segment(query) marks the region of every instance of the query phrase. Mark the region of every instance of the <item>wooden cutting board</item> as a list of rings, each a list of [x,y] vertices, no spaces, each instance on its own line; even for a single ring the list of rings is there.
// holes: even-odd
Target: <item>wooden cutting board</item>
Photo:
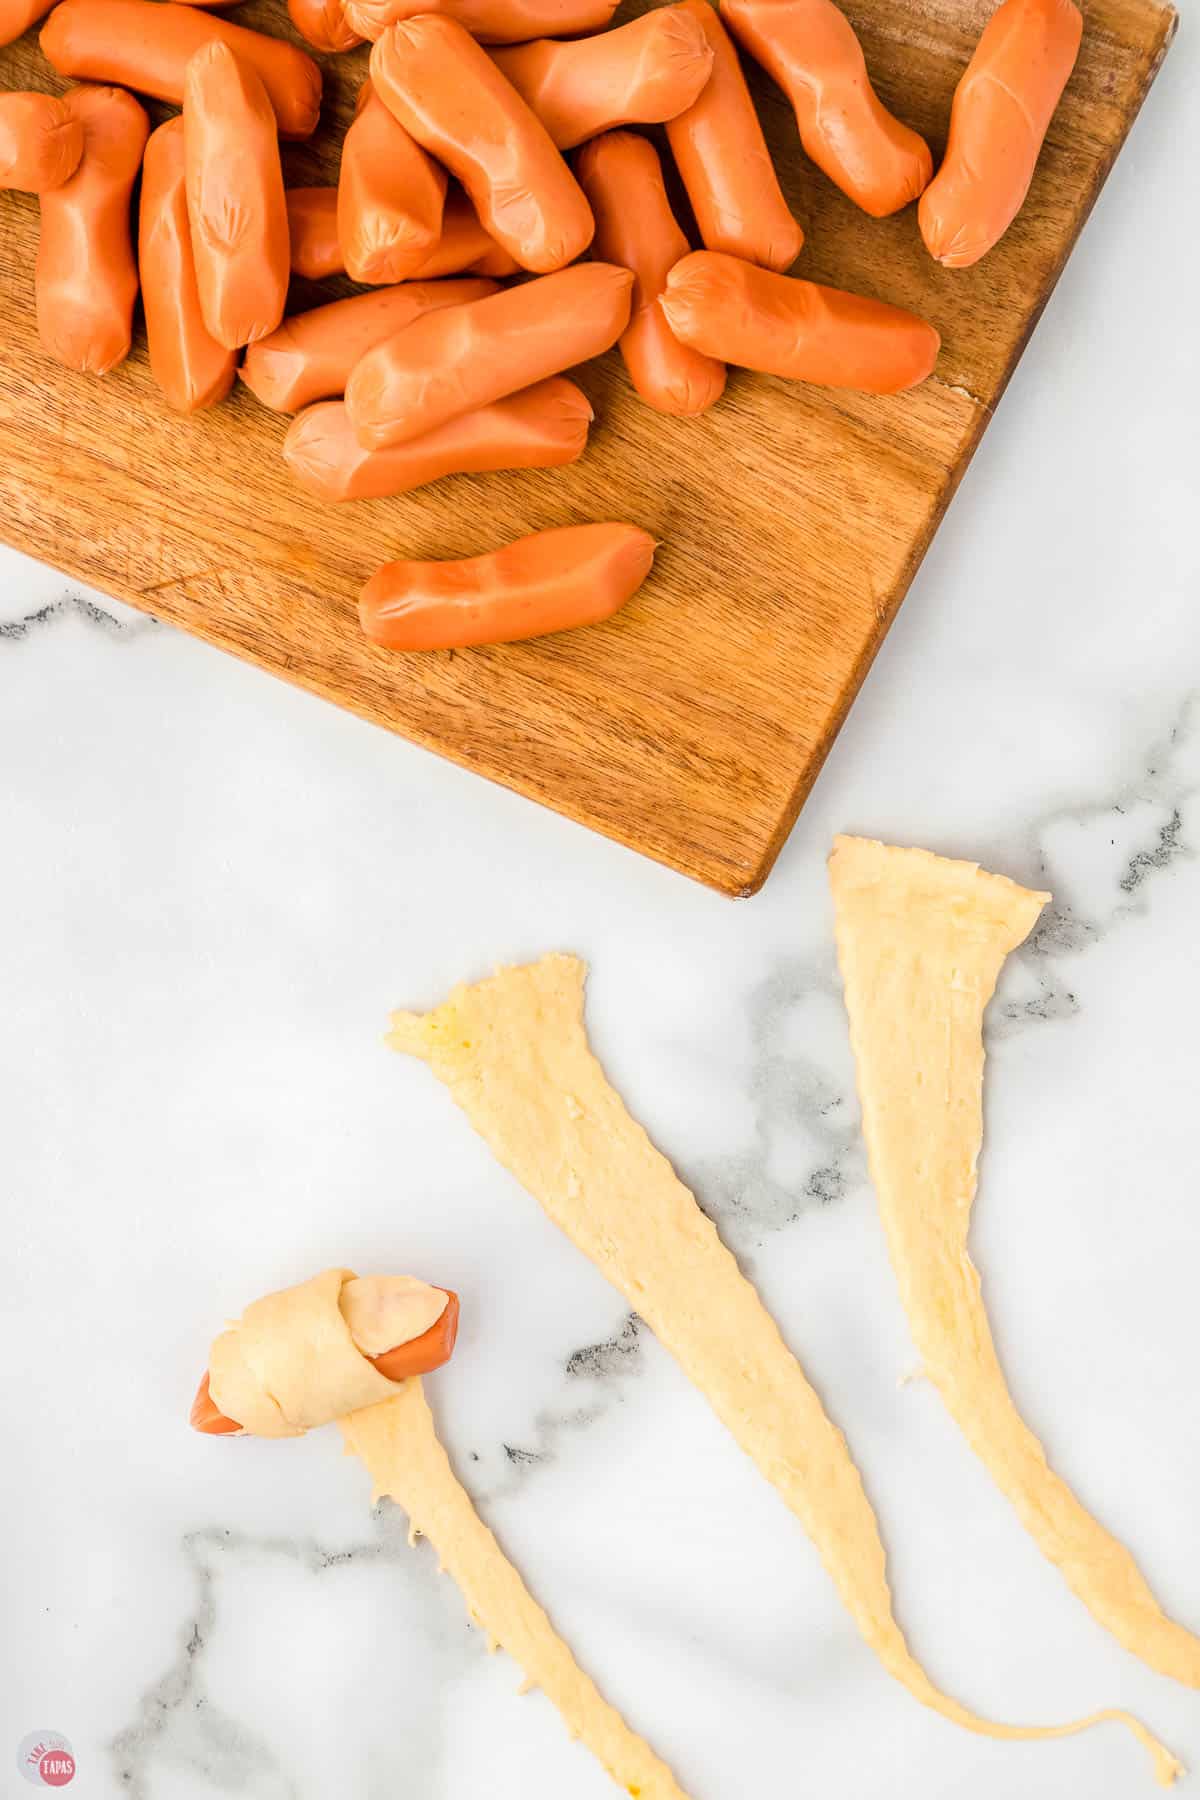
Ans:
[[[637,402],[615,355],[582,374],[598,414],[587,456],[572,470],[458,478],[396,501],[323,506],[292,486],[278,454],[286,423],[242,390],[218,411],[183,421],[159,403],[140,340],[131,361],[101,382],[59,369],[38,350],[31,300],[37,205],[24,196],[0,194],[0,533],[9,543],[732,895],[753,893],[769,872],[1165,54],[1177,16],[1162,0],[1087,0],[1084,44],[1024,211],[997,251],[969,272],[940,271],[921,248],[913,209],[882,223],[865,217],[804,161],[787,105],[763,78],[753,82],[784,186],[808,237],[797,273],[897,302],[931,318],[944,337],[937,376],[910,394],[877,399],[734,373],[726,400],[698,422],[663,418]],[[367,646],[356,627],[356,592],[377,565],[394,557],[472,555],[535,528],[621,517],[648,527],[663,543],[651,582],[610,624],[532,644],[403,658]],[[942,150],[951,95],[993,0],[849,0],[883,99]],[[286,149],[289,183],[334,181],[338,142],[366,63],[364,51],[326,61],[327,118],[313,144]],[[0,85],[60,90],[32,35],[0,53]],[[237,19],[293,37],[280,0],[250,0]],[[323,297],[298,283],[300,305]]]

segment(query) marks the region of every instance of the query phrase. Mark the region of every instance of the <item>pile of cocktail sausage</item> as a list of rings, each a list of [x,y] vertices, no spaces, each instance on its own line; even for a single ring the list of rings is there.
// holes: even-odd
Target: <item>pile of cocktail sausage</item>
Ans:
[[[1073,0],[1001,0],[954,93],[945,158],[935,174],[928,145],[877,98],[853,26],[831,0],[680,0],[610,29],[615,0],[288,0],[292,24],[322,54],[343,53],[371,39],[370,67],[342,145],[337,187],[285,189],[278,140],[309,137],[320,119],[322,73],[303,50],[200,6],[164,0],[62,0],[44,21],[39,43],[55,71],[80,83],[62,95],[0,93],[0,186],[37,193],[42,214],[35,283],[38,330],[45,352],[70,368],[103,376],[128,356],[140,289],[153,375],[169,405],[185,413],[220,403],[239,376],[265,406],[294,415],[282,452],[298,483],[326,502],[397,495],[454,473],[564,465],[584,453],[592,408],[565,372],[618,344],[637,394],[655,410],[693,417],[721,399],[728,363],[802,381],[892,394],[931,373],[941,341],[933,325],[897,307],[790,276],[804,237],[782,194],[740,62],[738,45],[787,93],[808,158],[869,215],[882,218],[915,201],[922,240],[940,264],[965,268],[992,248],[1021,209],[1050,119],[1076,59],[1083,22]],[[593,622],[615,613],[646,579],[656,544],[635,525],[606,522],[536,534],[466,562],[393,562],[371,577],[359,602],[367,637],[392,649],[425,650],[519,639]],[[289,316],[289,279],[344,273],[370,291]],[[673,212],[656,143],[627,127],[661,125],[704,248],[694,250]],[[0,42],[10,42],[47,13],[45,0],[0,0]],[[135,93],[182,109],[154,132]],[[130,214],[140,173],[136,241]]]

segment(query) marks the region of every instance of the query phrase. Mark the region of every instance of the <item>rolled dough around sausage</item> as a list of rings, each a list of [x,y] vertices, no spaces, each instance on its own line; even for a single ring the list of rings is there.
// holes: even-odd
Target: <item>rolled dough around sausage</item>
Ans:
[[[273,1437],[294,1436],[396,1393],[400,1385],[381,1374],[367,1359],[371,1343],[357,1341],[352,1326],[387,1337],[384,1350],[436,1322],[447,1302],[444,1293],[408,1278],[357,1278],[351,1270],[334,1268],[298,1285],[267,1295],[248,1306],[240,1319],[212,1343],[209,1364],[209,1393],[220,1411],[254,1435]]]
[[[292,1438],[397,1391],[399,1384],[379,1374],[355,1343],[338,1303],[346,1282],[354,1282],[354,1269],[327,1269],[310,1280],[258,1299],[213,1343],[209,1355],[209,1392],[225,1416],[260,1438]]]

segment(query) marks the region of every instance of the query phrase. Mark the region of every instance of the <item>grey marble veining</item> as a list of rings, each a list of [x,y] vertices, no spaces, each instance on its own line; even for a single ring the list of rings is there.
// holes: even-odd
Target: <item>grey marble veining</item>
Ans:
[[[625,1316],[612,1337],[574,1349],[563,1362],[563,1384],[559,1394],[540,1407],[534,1417],[529,1441],[501,1445],[508,1466],[503,1479],[475,1493],[482,1502],[506,1498],[519,1492],[530,1475],[570,1451],[571,1437],[599,1420],[612,1406],[621,1402],[626,1384],[640,1376],[643,1323],[632,1313]]]
[[[293,1800],[306,1788],[249,1718],[232,1716],[212,1700],[205,1677],[208,1654],[222,1637],[222,1604],[248,1568],[278,1563],[303,1583],[324,1581],[349,1568],[385,1569],[401,1582],[424,1648],[423,1675],[426,1694],[410,1697],[405,1719],[407,1751],[426,1767],[436,1767],[440,1727],[437,1710],[423,1703],[430,1691],[455,1678],[484,1648],[450,1583],[440,1577],[430,1547],[410,1544],[406,1519],[387,1502],[374,1510],[370,1539],[330,1550],[310,1539],[260,1538],[216,1527],[187,1533],[179,1546],[195,1584],[195,1606],[180,1629],[178,1653],[169,1669],[140,1700],[137,1719],[118,1733],[111,1745],[112,1764],[120,1787],[135,1800],[147,1800],[169,1789],[173,1771],[186,1769],[218,1792],[250,1793],[265,1800]]]
[[[0,618],[0,645],[24,643],[39,640],[44,630],[66,619],[78,621],[115,639],[130,639],[156,627],[159,622],[146,615],[129,613],[127,609],[120,609],[122,616],[91,599],[68,591],[58,598],[37,606],[22,614],[11,618]]]

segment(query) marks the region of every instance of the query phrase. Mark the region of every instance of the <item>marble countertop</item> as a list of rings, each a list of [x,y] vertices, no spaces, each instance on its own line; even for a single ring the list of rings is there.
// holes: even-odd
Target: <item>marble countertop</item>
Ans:
[[[851,829],[966,856],[1055,893],[1054,925],[1012,961],[990,1019],[988,1131],[973,1241],[1017,1400],[1080,1495],[1133,1549],[1172,1614],[1200,1629],[1196,1118],[1200,787],[1199,122],[1195,0],[1186,27],[771,882],[753,902],[724,900],[19,557],[0,553],[0,1128],[9,1235],[2,1331],[7,1468],[0,1504],[5,1579],[0,1794],[25,1793],[14,1759],[27,1732],[62,1731],[78,1758],[73,1793],[147,1800],[601,1800],[617,1790],[464,1620],[458,1596],[326,1431],[289,1446],[207,1443],[185,1426],[210,1334],[253,1295],[331,1263],[422,1271],[463,1294],[461,1351],[429,1389],[454,1460],[482,1510],[589,1668],[701,1800],[786,1795],[1122,1800],[1152,1789],[1148,1763],[1115,1726],[1058,1744],[1000,1745],[967,1736],[914,1704],[860,1643],[806,1538],[659,1346],[492,1160],[426,1072],[380,1045],[389,1006],[434,1004],[456,980],[558,947],[590,959],[590,1026],[607,1069],[739,1254],[853,1448],[881,1521],[899,1618],[935,1679],[996,1719],[1060,1721],[1104,1704],[1128,1705],[1200,1767],[1200,1702],[1111,1643],[1027,1539],[914,1366],[863,1163],[823,865],[833,832]]]

